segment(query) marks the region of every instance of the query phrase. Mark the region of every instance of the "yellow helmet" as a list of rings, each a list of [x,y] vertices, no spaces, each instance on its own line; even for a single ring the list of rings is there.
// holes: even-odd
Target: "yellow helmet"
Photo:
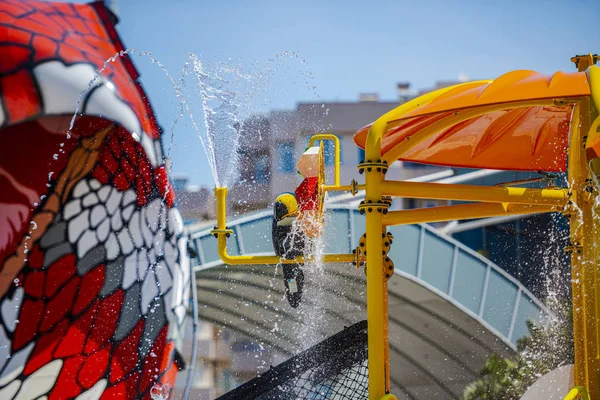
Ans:
[[[298,204],[295,195],[292,193],[287,192],[281,194],[276,198],[274,208],[274,217],[276,221],[280,221],[287,217],[294,216],[298,215]]]

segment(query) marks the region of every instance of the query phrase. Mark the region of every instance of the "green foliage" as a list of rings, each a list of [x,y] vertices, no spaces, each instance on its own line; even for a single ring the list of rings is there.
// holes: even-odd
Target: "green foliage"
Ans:
[[[470,385],[465,389],[463,398],[466,400],[473,400],[477,399],[486,400],[499,400],[518,399],[523,391],[523,377],[521,371],[517,362],[494,354],[488,358],[485,366],[481,372],[481,378]]]
[[[517,341],[517,354],[512,358],[503,358],[495,354],[489,357],[484,368],[480,371],[481,377],[467,387],[463,396],[463,400],[518,400],[533,383],[545,374],[557,368],[574,362],[572,311],[569,304],[557,304],[557,316],[545,326],[538,325],[528,320],[527,325],[530,335]]]

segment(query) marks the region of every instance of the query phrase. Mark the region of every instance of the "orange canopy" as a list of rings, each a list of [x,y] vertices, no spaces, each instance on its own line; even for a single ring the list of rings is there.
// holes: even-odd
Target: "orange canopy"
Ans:
[[[387,122],[382,144],[382,156],[426,127],[453,115],[456,111],[506,103],[508,109],[486,113],[456,124],[432,135],[401,155],[398,159],[405,161],[458,167],[521,170],[565,171],[566,165],[566,153],[572,105],[548,106],[530,106],[515,108],[509,104],[531,100],[576,98],[590,95],[590,88],[585,72],[566,73],[560,72],[550,76],[531,71],[512,71],[492,81],[483,81],[468,83],[450,88],[431,100]],[[356,132],[354,139],[357,145],[364,148],[370,125]]]

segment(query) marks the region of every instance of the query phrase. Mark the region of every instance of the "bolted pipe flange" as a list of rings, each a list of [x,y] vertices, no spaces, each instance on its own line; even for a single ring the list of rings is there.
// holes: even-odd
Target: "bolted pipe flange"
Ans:
[[[393,243],[394,237],[392,233],[391,232],[387,232],[386,235],[387,240],[389,241],[390,245]]]
[[[353,248],[353,253],[355,257],[353,261],[353,265],[356,265],[357,268],[359,268],[364,265],[365,265],[366,259],[366,233],[365,233],[360,237],[358,246],[354,249]]]
[[[364,210],[367,210],[370,214],[374,210],[379,213],[387,214],[387,212],[392,202],[384,198],[378,201],[368,200],[360,201],[358,208],[361,215],[364,214]]]
[[[386,174],[388,169],[388,165],[387,161],[378,159],[374,161],[370,160],[362,161],[358,164],[359,173],[364,173],[365,168],[369,173],[374,169],[378,172]]]
[[[381,232],[383,264],[382,262],[384,283],[390,279],[394,272],[394,263],[388,255],[393,239],[393,235],[389,232]],[[358,246],[353,252],[355,255],[355,259],[352,264],[358,267],[365,266],[365,275],[366,273],[366,263],[367,259],[366,242],[366,233],[360,237]]]
[[[350,191],[353,196],[355,196],[358,192],[358,182],[356,180],[352,179],[351,184],[351,191]]]
[[[577,254],[581,254],[583,251],[583,246],[578,242],[574,242],[576,243],[569,243],[569,245],[565,246],[564,250],[565,254],[570,255]]]
[[[569,200],[561,212],[564,217],[569,218],[578,212],[577,211],[574,202],[571,200]]]
[[[394,272],[394,266],[393,262],[389,257],[385,257],[383,261],[383,270],[384,282],[387,282],[392,276]]]
[[[233,230],[228,228],[222,229],[218,229],[215,227],[214,229],[210,231],[210,235],[211,234],[216,238],[218,238],[219,235],[225,235],[226,238],[228,238],[233,234]]]

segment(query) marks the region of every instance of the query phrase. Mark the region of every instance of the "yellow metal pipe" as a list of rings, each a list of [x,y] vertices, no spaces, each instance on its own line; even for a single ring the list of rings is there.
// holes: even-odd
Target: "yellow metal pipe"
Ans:
[[[226,198],[228,194],[228,189],[225,187],[216,187],[214,191],[216,199],[217,213],[217,228],[221,230],[226,229]]]
[[[574,379],[575,385],[587,385],[586,371],[585,321],[583,298],[583,281],[582,258],[580,252],[573,252],[571,256],[572,293],[573,311],[574,343],[575,360],[574,367]],[[573,111],[570,129],[570,138],[568,160],[568,182],[573,191],[572,201],[577,208],[582,201],[580,197],[582,185],[586,178],[584,157],[579,145],[582,139],[579,127],[580,121],[580,107],[576,106]],[[579,210],[572,209],[570,215],[570,243],[582,243],[582,218],[578,216]]]
[[[401,181],[384,181],[382,184],[382,191],[384,195],[396,196],[410,198],[417,198],[447,200],[479,202],[486,202],[509,203],[555,206],[565,206],[568,201],[568,191],[563,189],[533,189],[531,188],[484,186],[432,183],[411,182]]]
[[[596,112],[600,112],[600,66],[594,65],[589,68],[588,72],[590,85],[590,89],[592,101],[592,103],[596,110]]]
[[[231,265],[267,265],[290,264],[305,263],[304,256],[289,260],[275,255],[271,256],[255,255],[245,255],[235,256],[227,254],[226,214],[226,197],[228,193],[228,188],[215,188],[215,194],[217,201],[217,230],[221,232],[216,232],[218,239],[218,253],[221,260],[225,263]],[[354,254],[325,254],[322,260],[326,263],[352,263],[355,259]],[[312,259],[307,260],[312,262]]]
[[[353,189],[353,185],[341,185],[339,186],[327,185],[322,188],[326,191],[351,191],[355,188],[358,192],[365,189],[365,185],[356,185]]]
[[[389,372],[386,368],[386,353],[385,348],[387,340],[385,330],[387,311],[385,307],[384,293],[386,289],[383,275],[382,238],[382,213],[371,212],[366,214],[366,232],[367,294],[368,346],[369,400],[380,400],[386,393],[386,384]],[[365,179],[366,191],[365,197],[367,201],[380,202],[382,195],[382,174],[373,169],[371,171],[367,170]],[[375,121],[367,137],[366,148],[366,159],[379,159],[381,148],[382,127]]]
[[[575,237],[580,233],[582,240],[578,243],[582,246],[582,253],[575,264],[579,270],[580,281],[575,283],[579,288],[581,309],[577,316],[583,320],[577,324],[583,328],[583,339],[585,343],[584,361],[576,360],[580,367],[584,363],[586,383],[580,385],[586,387],[592,399],[600,397],[600,284],[597,267],[600,256],[600,249],[598,245],[598,236],[600,229],[600,221],[593,216],[598,210],[594,201],[589,199],[589,193],[585,190],[588,184],[585,180],[589,175],[587,160],[585,156],[582,136],[589,133],[591,114],[589,99],[581,102],[578,138],[572,137],[573,141],[570,145],[576,147],[573,153],[579,153],[578,157],[574,159],[575,165],[574,181],[576,185],[573,189],[577,196],[576,203],[581,210],[580,216],[573,216],[571,223],[576,226],[581,222],[572,222],[579,217],[583,223],[582,229],[578,233],[576,230]]]
[[[327,140],[332,140],[334,143],[334,186],[339,188],[340,184],[340,144],[339,139],[336,135],[332,134],[318,134],[313,136],[309,140],[309,147],[311,147],[315,141],[322,140],[322,141]]]
[[[568,392],[567,396],[563,399],[566,400],[590,400],[590,397],[585,387],[579,386],[577,386]]]
[[[588,72],[590,86],[592,111],[590,121],[593,121],[592,126],[589,131],[586,142],[586,150],[590,147],[592,148],[597,147],[600,142],[600,115],[599,117],[600,109],[600,66],[594,65],[589,68]],[[594,158],[590,160],[590,168],[596,175],[600,175],[600,158]],[[589,153],[588,157],[593,157],[593,155]],[[593,153],[597,152],[596,148]]]
[[[461,110],[457,110],[451,115],[426,127],[414,134],[406,138],[406,139],[387,152],[382,158],[390,164],[395,161],[417,145],[431,136],[459,123],[491,112],[530,106],[554,106],[554,99],[540,99],[536,100],[521,101],[510,103],[502,103]],[[574,103],[578,99],[572,99]]]
[[[560,207],[499,203],[484,203],[482,204],[463,204],[457,205],[403,210],[388,212],[383,218],[384,225],[388,226],[438,222],[468,219],[482,218],[511,215],[539,213],[562,211]]]
[[[382,244],[380,236],[382,231],[382,213],[367,213],[366,218],[367,240],[367,264],[376,267],[367,269],[367,296],[369,372],[369,400],[396,400],[395,396],[386,393],[386,383],[389,379],[389,369],[385,366],[390,362],[385,360],[385,343],[390,340],[386,335],[385,328],[388,316],[384,301],[384,293],[387,289],[383,281],[382,256]],[[381,158],[381,142],[388,121],[398,118],[405,113],[426,104],[452,88],[443,88],[412,100],[383,115],[374,122],[367,136],[365,147],[366,158],[374,160]],[[382,175],[374,169],[370,172],[366,171],[366,200],[380,201],[382,194]]]
[[[314,261],[311,257],[306,261],[304,256],[293,259],[286,259],[275,255],[271,256],[265,255],[239,255],[241,256],[228,255],[226,247],[226,238],[225,234],[218,234],[218,251],[220,259],[226,264],[231,265],[268,265],[291,264],[301,264]],[[324,263],[350,263],[356,260],[354,254],[324,254],[322,260]]]
[[[388,394],[390,390],[390,380],[391,382],[390,373],[391,373],[390,369],[389,346],[389,317],[388,294],[388,282],[385,280],[383,293],[384,297],[384,316],[383,320],[384,324],[384,346],[385,376],[385,390]],[[383,232],[385,233],[385,229]]]

